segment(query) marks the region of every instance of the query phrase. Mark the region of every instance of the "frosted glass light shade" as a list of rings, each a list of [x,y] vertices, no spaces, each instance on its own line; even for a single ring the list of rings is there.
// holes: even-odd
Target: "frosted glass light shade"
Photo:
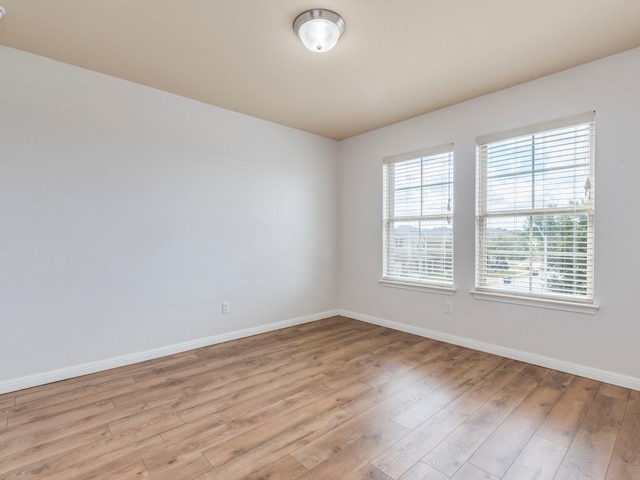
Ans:
[[[345,30],[346,25],[343,19],[337,13],[327,10],[319,9],[315,9],[304,12],[295,19],[293,27],[298,36],[307,49],[313,52],[322,53],[329,51],[335,46],[338,40]]]

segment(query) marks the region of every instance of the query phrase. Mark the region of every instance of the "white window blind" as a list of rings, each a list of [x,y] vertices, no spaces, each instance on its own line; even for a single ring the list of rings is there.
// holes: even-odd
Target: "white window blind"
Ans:
[[[578,302],[592,302],[594,294],[594,112],[479,138],[477,142],[476,290]]]
[[[449,287],[453,285],[453,145],[447,145],[384,159],[383,170],[383,195],[384,199],[383,218],[383,280]]]

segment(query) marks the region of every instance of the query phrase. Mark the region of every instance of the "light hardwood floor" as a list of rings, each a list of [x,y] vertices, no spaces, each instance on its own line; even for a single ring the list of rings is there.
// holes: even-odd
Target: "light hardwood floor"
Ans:
[[[333,318],[57,383],[0,396],[0,480],[53,479],[91,479],[216,480],[246,479],[413,480],[640,479],[640,393],[611,385],[340,317]]]

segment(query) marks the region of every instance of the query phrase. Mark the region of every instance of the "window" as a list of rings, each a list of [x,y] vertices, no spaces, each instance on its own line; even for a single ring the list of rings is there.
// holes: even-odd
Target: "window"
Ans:
[[[594,292],[594,114],[590,113],[569,118],[478,138],[477,143],[476,292],[490,292],[560,301],[593,303]]]
[[[383,167],[383,194],[384,198],[383,231],[383,281],[398,282],[453,289],[453,146],[448,145],[413,153],[386,158]]]

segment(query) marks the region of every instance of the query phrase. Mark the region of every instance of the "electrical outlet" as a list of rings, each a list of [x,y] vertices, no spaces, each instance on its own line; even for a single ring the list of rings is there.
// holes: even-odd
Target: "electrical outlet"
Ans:
[[[452,314],[452,303],[448,301],[446,302],[445,303],[445,313],[450,314]]]
[[[227,314],[230,313],[230,302],[228,301],[223,301],[222,304],[222,312],[223,314]]]

